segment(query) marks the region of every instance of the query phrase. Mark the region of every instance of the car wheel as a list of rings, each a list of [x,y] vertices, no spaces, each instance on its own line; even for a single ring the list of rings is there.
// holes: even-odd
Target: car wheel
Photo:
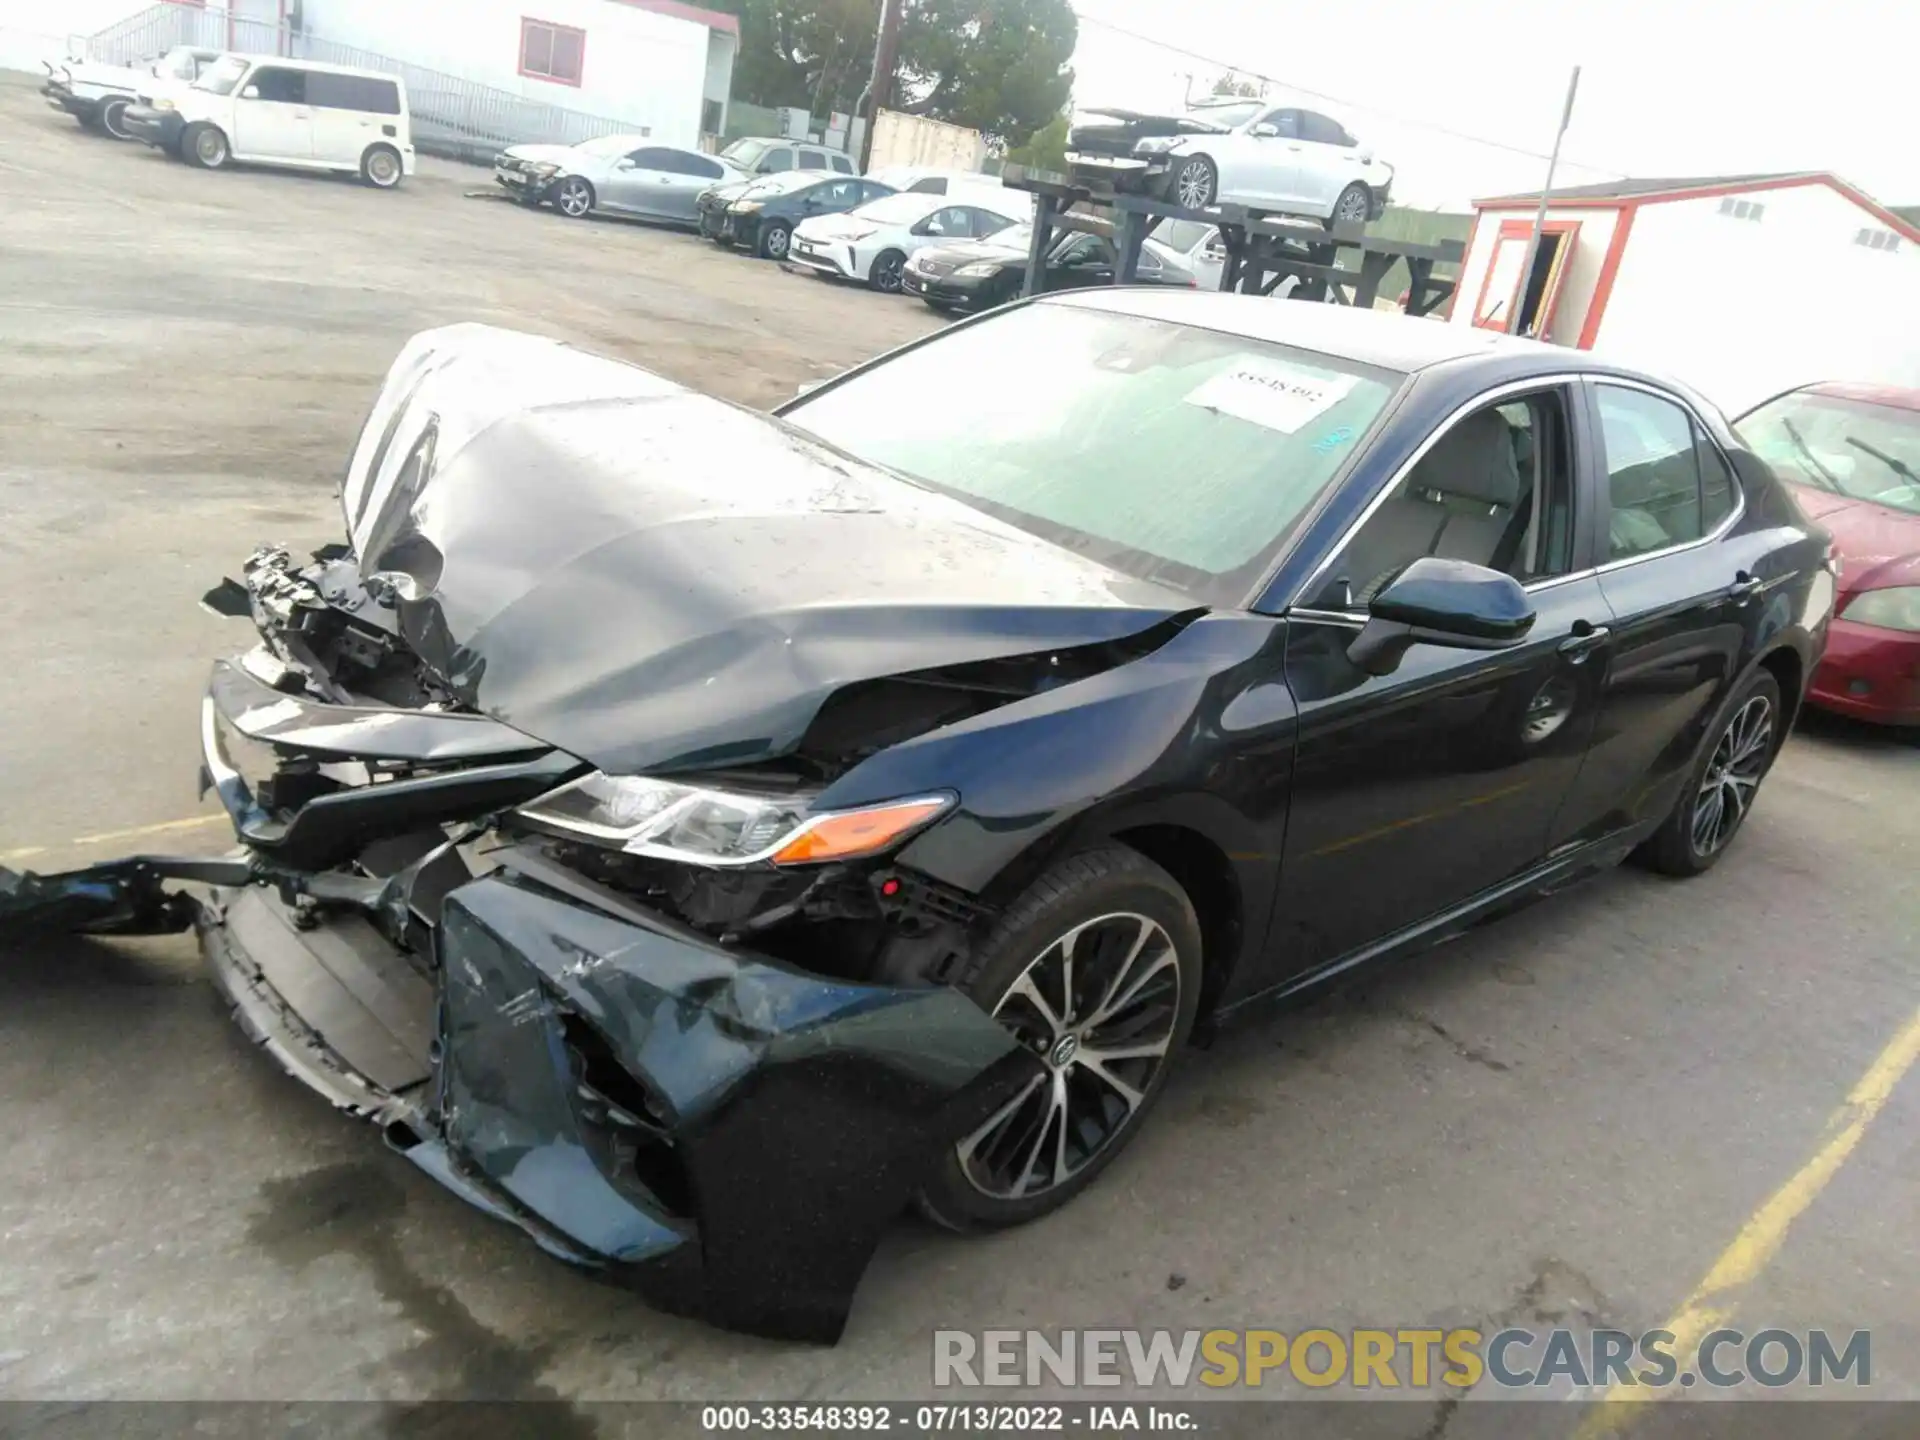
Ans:
[[[1372,200],[1370,189],[1363,183],[1356,182],[1349,185],[1340,193],[1328,222],[1329,229],[1338,224],[1355,224],[1364,226],[1371,216]]]
[[[1080,853],[1047,870],[1008,910],[973,959],[958,985],[1040,1058],[1041,1071],[1024,1090],[945,1154],[918,1196],[920,1207],[933,1221],[953,1229],[994,1228],[1026,1222],[1056,1209],[1089,1185],[1131,1139],[1157,1098],[1197,1013],[1201,974],[1200,929],[1189,897],[1166,871],[1131,848],[1115,845]]]
[[[390,189],[398,186],[403,176],[403,167],[400,155],[391,146],[377,145],[369,148],[363,157],[361,168],[362,179],[375,188]]]
[[[905,257],[899,250],[888,249],[877,256],[870,267],[868,283],[871,287],[884,293],[899,293],[902,287],[902,275]]]
[[[590,214],[595,205],[595,193],[591,184],[580,176],[570,176],[560,182],[553,192],[553,203],[556,209],[569,218],[582,218]]]
[[[1215,163],[1206,155],[1194,155],[1181,160],[1169,171],[1166,188],[1166,199],[1187,209],[1204,209],[1218,200],[1219,176]]]
[[[192,164],[210,170],[221,169],[229,163],[230,149],[226,135],[215,124],[197,123],[188,127],[181,139],[181,154]]]
[[[1669,817],[1636,854],[1657,872],[1688,878],[1714,866],[1743,824],[1784,737],[1784,716],[1779,686],[1771,674],[1763,668],[1734,693],[1715,716],[1704,752]]]
[[[757,238],[756,251],[760,256],[777,261],[784,260],[788,252],[792,228],[783,222],[771,221],[761,227]]]
[[[125,127],[125,115],[130,103],[124,99],[114,98],[103,102],[98,113],[100,127],[108,134],[118,140],[132,140],[135,136]]]

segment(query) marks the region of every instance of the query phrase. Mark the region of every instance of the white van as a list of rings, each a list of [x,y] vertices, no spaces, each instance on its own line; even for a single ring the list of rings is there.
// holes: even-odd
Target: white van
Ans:
[[[219,169],[234,161],[357,173],[377,188],[391,188],[416,170],[405,83],[392,74],[279,57],[231,54],[216,61],[189,88],[156,99],[146,113],[128,117],[134,134],[204,168]]]

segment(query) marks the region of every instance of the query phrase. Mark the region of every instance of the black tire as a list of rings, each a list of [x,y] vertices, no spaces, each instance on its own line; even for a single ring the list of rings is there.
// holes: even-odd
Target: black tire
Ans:
[[[1163,197],[1171,203],[1190,209],[1204,209],[1219,201],[1219,178],[1217,165],[1207,155],[1191,155],[1176,158],[1166,175],[1163,187]]]
[[[889,249],[876,256],[869,269],[868,283],[870,287],[883,293],[896,294],[902,290],[902,273],[905,261],[904,253],[896,249]]]
[[[1657,872],[1679,879],[1699,875],[1715,865],[1736,837],[1785,738],[1785,718],[1779,686],[1770,672],[1761,668],[1732,693],[1715,714],[1700,755],[1669,817],[1636,851],[1634,858]],[[1709,789],[1718,789],[1722,816],[1737,794],[1744,795],[1730,823],[1708,827]],[[1754,742],[1756,709],[1767,731],[1750,758],[1742,750]]]
[[[773,220],[760,225],[755,238],[754,251],[758,256],[776,261],[785,260],[789,247],[792,227],[783,221]]]
[[[585,218],[590,216],[597,201],[596,192],[590,182],[579,176],[567,176],[556,182],[550,191],[551,202],[557,212],[570,218]]]
[[[1336,200],[1331,214],[1325,223],[1329,231],[1344,221],[1365,226],[1371,217],[1372,209],[1372,194],[1368,186],[1361,182],[1354,182],[1345,187]]]
[[[1190,899],[1170,874],[1138,852],[1115,843],[1077,854],[1051,867],[1006,911],[954,984],[1046,1057],[1041,1080],[972,1135],[944,1153],[916,1198],[927,1218],[954,1230],[998,1228],[1025,1223],[1062,1206],[1090,1184],[1131,1140],[1160,1094],[1197,1013],[1202,972],[1200,927]],[[1111,1048],[1160,1046],[1157,1058],[1113,1056],[1093,1063],[1095,1037]],[[996,1153],[1011,1161],[1019,1173],[1001,1193],[991,1192]],[[1055,1178],[1046,1181],[1034,1172],[1035,1158],[1052,1152]],[[1052,990],[1044,1016],[1021,982]],[[1064,970],[1050,964],[1069,935],[1076,939]],[[1070,1102],[1065,1113],[1051,1107],[1056,1098]],[[1074,1166],[1068,1149],[1083,1147]],[[1062,1113],[1076,1123],[1055,1123]]]
[[[115,140],[130,141],[135,138],[131,132],[125,128],[124,117],[130,102],[124,98],[114,97],[103,101],[97,113],[100,128]]]
[[[227,136],[216,126],[208,123],[198,122],[187,127],[181,137],[181,155],[190,163],[200,168],[214,170],[223,168],[230,162],[231,154]]]
[[[377,144],[369,147],[362,157],[360,172],[363,181],[374,188],[391,189],[398,187],[405,175],[399,151],[390,146]]]

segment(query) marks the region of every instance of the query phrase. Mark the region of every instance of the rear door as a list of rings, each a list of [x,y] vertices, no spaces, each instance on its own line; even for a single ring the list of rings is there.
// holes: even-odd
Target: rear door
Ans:
[[[1556,843],[1589,839],[1664,817],[1674,805],[1710,718],[1740,670],[1765,585],[1742,569],[1743,546],[1718,539],[1738,519],[1739,490],[1728,462],[1698,417],[1673,393],[1627,381],[1595,380],[1584,387],[1596,445],[1595,542],[1598,580],[1612,613],[1610,655],[1595,742],[1556,829]]]
[[[1347,186],[1364,176],[1357,145],[1338,122],[1316,112],[1302,111],[1296,187],[1299,199],[1316,213],[1331,213],[1340,194]]]
[[[310,163],[314,156],[314,125],[307,95],[308,71],[285,66],[259,65],[247,76],[233,105],[234,129],[230,147],[237,158]]]
[[[397,145],[397,118],[400,112],[398,84],[389,79],[314,71],[307,74],[307,96],[313,117],[314,155],[317,160],[344,166],[358,166],[367,148],[383,140]]]

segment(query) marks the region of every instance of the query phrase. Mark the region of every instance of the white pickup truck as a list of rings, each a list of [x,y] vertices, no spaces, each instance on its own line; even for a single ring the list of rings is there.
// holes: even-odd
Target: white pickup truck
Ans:
[[[74,115],[85,128],[104,131],[118,140],[134,138],[124,125],[125,110],[141,96],[151,97],[190,85],[223,51],[178,45],[143,67],[118,66],[71,57],[59,63],[42,62],[49,75],[42,89],[50,105]]]

